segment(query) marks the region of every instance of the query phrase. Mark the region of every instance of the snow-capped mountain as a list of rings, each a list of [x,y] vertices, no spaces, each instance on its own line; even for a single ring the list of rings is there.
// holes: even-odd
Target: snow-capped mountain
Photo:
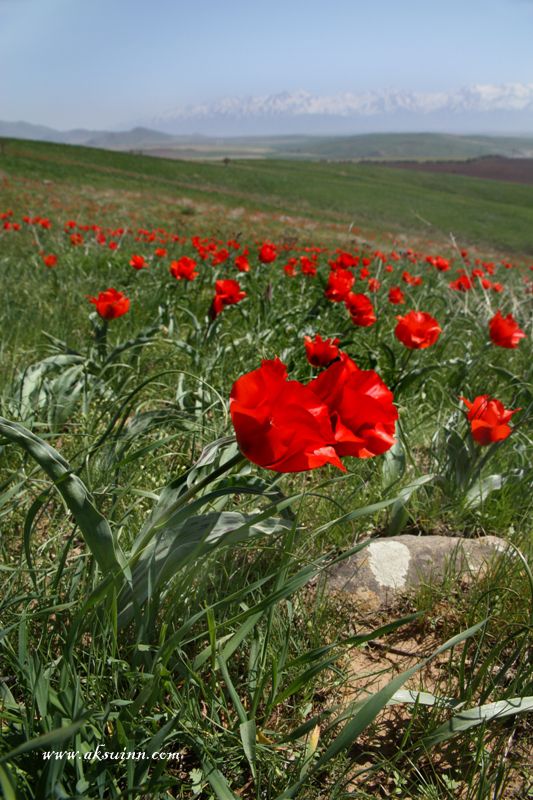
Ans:
[[[170,133],[200,133],[227,135],[258,133],[324,133],[357,132],[367,130],[420,130],[525,132],[533,129],[533,83],[514,83],[501,85],[482,84],[464,87],[455,90],[435,92],[414,92],[386,90],[328,95],[315,95],[304,90],[259,96],[226,97],[212,103],[201,103],[177,108],[144,122],[154,128]]]

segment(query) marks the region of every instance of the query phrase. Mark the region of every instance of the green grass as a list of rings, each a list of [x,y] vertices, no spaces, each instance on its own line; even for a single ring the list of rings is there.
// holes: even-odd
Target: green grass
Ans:
[[[533,254],[530,232],[533,222],[533,187],[457,176],[401,172],[370,164],[321,164],[269,160],[233,161],[227,165],[221,163],[179,162],[85,148],[30,142],[5,141],[0,156],[0,169],[7,174],[30,177],[38,173],[43,179],[150,194],[160,192],[171,201],[189,198],[229,208],[246,207],[247,211],[257,210],[273,215],[296,215],[318,222],[349,226],[376,234],[403,236],[418,235],[441,245],[453,235],[461,246],[489,246],[503,252]]]

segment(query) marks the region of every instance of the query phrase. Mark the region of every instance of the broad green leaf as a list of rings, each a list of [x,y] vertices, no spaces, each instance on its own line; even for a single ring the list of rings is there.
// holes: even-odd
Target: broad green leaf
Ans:
[[[86,722],[85,717],[66,726],[55,729],[32,739],[26,741],[6,754],[0,757],[0,764],[11,761],[21,754],[35,750],[44,749],[52,749],[58,744],[75,735]]]
[[[73,473],[69,465],[57,451],[23,426],[0,417],[0,434],[9,441],[20,446],[33,458],[52,480],[68,506],[90,550],[104,573],[120,574],[124,560],[123,554],[115,542],[108,522],[93,504],[85,486],[78,476]]]
[[[216,796],[217,800],[239,800],[238,796],[232,792],[225,778],[222,773],[205,759],[204,759],[202,763],[204,774]]]
[[[149,598],[149,585],[153,592],[171,579],[177,571],[194,559],[203,557],[218,547],[236,544],[254,537],[269,535],[280,532],[288,526],[287,522],[279,518],[261,519],[262,514],[248,515],[237,512],[211,513],[182,518],[177,524],[170,524],[161,529],[143,551],[133,569],[131,587],[125,587],[119,598],[119,627],[123,626],[129,622],[135,611]]]
[[[422,738],[421,743],[426,747],[430,747],[477,726],[489,722],[507,718],[516,714],[533,711],[533,696],[512,698],[507,700],[498,701],[474,708],[464,710],[439,727],[429,735]]]

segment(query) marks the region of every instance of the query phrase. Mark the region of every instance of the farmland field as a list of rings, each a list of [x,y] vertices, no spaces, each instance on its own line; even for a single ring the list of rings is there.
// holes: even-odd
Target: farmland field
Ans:
[[[0,271],[3,293],[0,356],[0,731],[0,786],[7,798],[268,798],[272,800],[403,797],[418,800],[531,798],[533,676],[530,645],[533,610],[532,542],[531,381],[533,187],[448,175],[411,173],[378,166],[266,160],[192,163],[27,141],[0,142]],[[501,537],[505,549],[482,574],[430,579],[379,609],[326,591],[329,571],[371,540],[408,533],[480,540],[489,534]]]

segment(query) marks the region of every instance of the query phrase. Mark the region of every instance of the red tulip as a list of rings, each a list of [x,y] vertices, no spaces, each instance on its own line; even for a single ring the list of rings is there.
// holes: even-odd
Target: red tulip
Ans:
[[[217,280],[215,284],[215,296],[212,302],[210,310],[210,316],[212,320],[221,313],[225,306],[236,304],[246,297],[246,292],[242,291],[238,282],[231,279]]]
[[[519,409],[510,410],[505,408],[501,401],[492,398],[488,395],[482,395],[476,397],[472,403],[462,396],[461,398],[468,409],[467,418],[470,423],[472,437],[479,445],[486,446],[505,439],[511,434],[512,430],[508,423],[511,418]]]
[[[359,265],[359,257],[347,252],[343,251],[337,251],[338,255],[336,259],[328,262],[332,269],[344,269],[355,266]]]
[[[449,283],[449,288],[456,291],[461,291],[465,292],[470,290],[473,288],[474,284],[471,278],[466,274],[464,274],[455,280],[454,280]]]
[[[355,280],[353,273],[346,269],[338,268],[330,272],[325,292],[325,296],[332,302],[341,302],[345,300],[350,292]]]
[[[406,270],[402,274],[402,280],[409,285],[415,286],[423,284],[423,279],[419,276],[414,276]]]
[[[346,297],[345,304],[350,314],[353,324],[363,327],[368,327],[372,325],[376,322],[376,317],[372,303],[366,295],[362,294],[357,294],[350,292]]]
[[[437,340],[441,332],[441,329],[436,319],[426,312],[412,311],[404,316],[397,316],[398,323],[395,329],[395,335],[397,339],[409,349],[424,349],[433,345]]]
[[[307,256],[300,256],[300,269],[303,274],[312,277],[316,276],[317,272],[317,267],[316,260]]]
[[[395,424],[399,414],[393,404],[393,394],[373,370],[363,371],[343,352],[340,359],[332,364],[308,385],[315,395],[328,406],[334,432],[335,450],[339,456],[371,457],[386,452],[394,443]]]
[[[246,255],[242,254],[235,258],[235,267],[241,272],[250,272],[250,264]]]
[[[440,271],[446,271],[450,269],[450,262],[446,259],[440,256],[432,257],[434,256],[427,256],[425,260],[428,263],[436,267]]]
[[[499,309],[489,322],[489,333],[492,341],[496,346],[512,349],[517,348],[520,340],[525,337],[525,333],[519,327],[512,314],[508,314],[507,317],[503,317]]]
[[[96,310],[100,317],[106,320],[111,320],[120,317],[128,312],[130,305],[130,300],[122,293],[113,288],[99,293],[97,297],[88,297],[89,301],[96,306]]]
[[[134,269],[138,270],[149,267],[144,257],[140,255],[133,255],[130,260],[129,265],[133,267]]]
[[[389,289],[388,299],[390,303],[396,305],[405,303],[405,297],[403,292],[400,287],[391,287],[390,291]]]
[[[178,280],[184,279],[190,281],[194,280],[199,273],[195,271],[197,264],[195,260],[186,256],[184,256],[178,260],[172,261],[169,268],[169,271],[172,276]]]
[[[57,255],[53,254],[47,254],[49,255],[44,255],[42,256],[43,262],[44,263],[46,267],[51,268],[55,267],[57,264],[58,259]]]
[[[221,248],[221,249],[215,252],[211,260],[211,265],[216,266],[225,263],[229,259],[230,255],[229,251],[225,248]]]
[[[392,394],[374,371],[361,371],[346,354],[341,353],[339,358],[305,387],[297,381],[288,381],[285,365],[278,359],[262,362],[262,367],[239,378],[232,387],[230,398],[230,411],[239,446],[244,455],[256,464],[280,472],[292,472],[313,469],[328,463],[344,469],[339,456],[371,457],[387,451],[394,442],[395,424],[398,416]]]
[[[264,264],[271,263],[276,260],[277,256],[277,252],[275,246],[270,243],[264,243],[261,247],[259,251],[259,260]]]
[[[319,334],[316,334],[313,341],[310,336],[304,336],[304,341],[307,359],[310,364],[315,367],[326,367],[339,356],[339,350],[338,346],[339,342],[338,338],[323,340]]]
[[[238,443],[242,453],[255,464],[279,472],[299,472],[317,468],[327,463],[344,468],[332,444],[334,438],[327,406],[307,387],[296,381],[288,381],[285,365],[278,359],[263,362],[261,367],[239,378],[233,385],[230,396],[230,412]]]

